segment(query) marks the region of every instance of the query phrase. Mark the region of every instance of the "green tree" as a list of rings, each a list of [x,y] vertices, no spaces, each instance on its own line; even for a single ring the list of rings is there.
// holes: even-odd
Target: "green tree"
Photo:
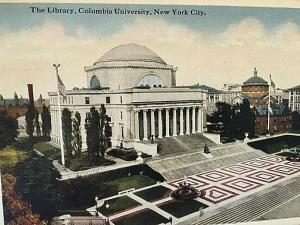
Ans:
[[[300,130],[300,116],[299,112],[295,111],[293,111],[292,114],[292,126],[293,130]]]
[[[51,128],[51,117],[48,107],[45,106],[45,104],[43,104],[42,113],[41,111],[42,126],[42,130],[43,136],[48,137],[50,136],[52,126]]]
[[[102,104],[101,103],[100,114],[99,112],[100,118],[100,122],[99,139],[99,144],[101,157],[104,158],[105,154],[106,151],[109,145],[110,140],[109,133],[109,118],[107,114],[106,113],[106,109],[104,105]]]
[[[73,149],[74,151],[76,156],[80,156],[81,155],[82,145],[81,125],[81,116],[79,112],[76,112],[74,117],[72,121],[72,125],[73,127],[72,131],[73,139]]]
[[[98,111],[94,108],[96,107],[91,107],[89,112],[86,117],[85,122],[86,136],[87,150],[90,162],[92,166],[95,164],[96,156],[99,156],[99,149],[100,145],[99,140],[100,120],[100,117]]]
[[[6,111],[0,111],[0,147],[4,147],[5,145],[10,144],[14,141],[17,136],[18,132],[17,134],[18,123],[17,120],[9,116]]]
[[[35,115],[34,108],[29,104],[27,107],[27,111],[25,115],[26,125],[26,131],[29,136],[29,137],[33,137],[34,127],[34,121]]]
[[[240,106],[238,123],[240,130],[243,134],[247,132],[251,136],[253,136],[255,133],[255,115],[253,111],[252,111],[250,107],[250,103],[248,99],[243,99],[243,101],[241,105]]]
[[[37,109],[35,109],[35,113],[34,124],[36,131],[37,136],[40,136],[41,134],[40,124],[39,119],[39,113]]]
[[[221,122],[223,126],[223,131],[225,134],[230,136],[232,134],[234,122],[236,117],[235,112],[235,108],[233,108],[230,104],[223,102],[218,102],[216,103],[217,111],[213,113],[212,117],[214,121],[219,122]]]
[[[62,112],[62,125],[63,137],[64,149],[66,153],[66,163],[68,166],[72,157],[72,143],[73,139],[72,132],[72,121],[71,114],[72,114],[70,110],[66,108],[64,108]]]
[[[21,194],[22,199],[30,204],[32,208],[33,212],[37,213],[44,219],[50,219],[55,216],[57,211],[57,207],[60,203],[60,197],[58,189],[60,174],[53,165],[51,161],[44,157],[39,156],[33,153],[31,156],[16,165],[14,172],[16,176],[17,180],[16,188],[17,192]]]

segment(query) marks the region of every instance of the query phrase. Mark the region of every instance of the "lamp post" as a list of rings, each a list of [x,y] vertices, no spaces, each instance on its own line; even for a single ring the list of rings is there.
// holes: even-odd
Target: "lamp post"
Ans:
[[[106,217],[106,224],[109,225],[110,225],[109,217]],[[107,210],[108,209],[109,209],[110,206],[108,202],[105,206]]]

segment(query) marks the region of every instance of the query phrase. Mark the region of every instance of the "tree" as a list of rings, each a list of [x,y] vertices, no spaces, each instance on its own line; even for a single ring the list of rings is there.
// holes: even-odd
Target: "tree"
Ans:
[[[253,111],[252,111],[250,107],[250,103],[248,99],[243,99],[243,101],[241,105],[240,106],[238,123],[240,130],[243,134],[245,133],[249,133],[250,136],[253,136],[255,133],[255,115]]]
[[[292,128],[295,130],[300,130],[300,116],[299,112],[295,111],[293,112],[292,113]]]
[[[42,113],[41,111],[42,126],[42,130],[43,136],[48,137],[50,136],[51,130],[51,117],[48,107],[45,106],[45,104],[43,104]]]
[[[14,92],[14,97],[15,105],[18,106],[19,106],[19,98],[16,92]]]
[[[94,108],[96,107],[92,107],[91,106],[90,111],[87,115],[85,121],[86,137],[87,149],[90,162],[92,166],[94,165],[96,156],[99,156],[99,149],[100,145],[99,140],[100,120],[100,117],[98,111]]]
[[[73,130],[72,128],[73,143],[72,141],[73,145],[72,145],[76,156],[80,156],[81,154],[82,144],[81,127],[81,116],[79,112],[76,112],[74,117],[72,121]]]
[[[17,94],[18,93],[14,92],[14,99],[17,100],[19,99]]]
[[[17,136],[18,132],[17,133],[18,124],[17,120],[9,116],[6,111],[1,111],[0,114],[0,147],[4,147],[5,145],[10,144],[14,141]]]
[[[218,102],[216,103],[217,111],[213,113],[212,118],[214,121],[221,122],[223,126],[223,132],[228,135],[231,135],[232,133],[235,116],[235,111],[233,107],[229,104],[224,102]]]
[[[37,136],[40,136],[41,134],[40,124],[39,119],[39,113],[37,109],[35,109],[35,113],[34,124],[36,131]]]
[[[73,139],[72,132],[72,121],[71,114],[72,114],[70,110],[66,108],[64,108],[62,112],[62,125],[63,137],[64,149],[66,153],[66,162],[67,166],[69,164],[72,157],[72,143]]]
[[[110,140],[109,133],[109,118],[107,114],[106,113],[106,109],[104,105],[102,104],[101,103],[100,114],[100,122],[99,139],[99,145],[101,157],[104,158],[105,154],[106,151],[109,145]]]
[[[33,154],[23,161],[17,164],[14,171],[17,179],[17,183],[16,188],[17,192],[21,194],[22,199],[27,202],[31,205],[33,211],[38,214],[44,219],[50,220],[54,215],[55,217],[57,210],[56,206],[60,204],[60,196],[58,190],[59,181],[57,180],[60,176],[59,172],[56,169],[53,165],[51,161],[44,157]]]
[[[33,122],[35,117],[34,108],[29,104],[27,107],[27,111],[25,115],[26,125],[26,131],[30,138],[31,137],[33,136],[34,128],[34,124]]]
[[[11,225],[30,225],[34,224],[39,225],[45,224],[44,222],[40,220],[39,215],[33,213],[30,206],[25,202],[21,200],[20,196],[18,196],[15,190],[16,182],[16,178],[11,174],[6,173],[2,177],[3,198],[4,206],[4,213],[5,223]]]

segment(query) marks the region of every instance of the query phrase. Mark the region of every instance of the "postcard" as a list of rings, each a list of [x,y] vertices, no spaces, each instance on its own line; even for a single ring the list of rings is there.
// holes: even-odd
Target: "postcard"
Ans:
[[[300,75],[300,5],[294,1],[258,4],[248,1],[241,4],[203,1],[173,2],[168,1],[122,2],[112,1],[92,2],[0,2],[0,42],[1,46],[0,107],[0,224],[29,225],[51,224],[88,225],[153,225],[172,224],[176,225],[231,224],[300,224]]]

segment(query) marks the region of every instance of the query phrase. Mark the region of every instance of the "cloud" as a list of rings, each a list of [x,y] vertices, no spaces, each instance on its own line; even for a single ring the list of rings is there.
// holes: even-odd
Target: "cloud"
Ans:
[[[50,20],[38,26],[27,29],[16,31],[0,28],[0,36],[1,50],[0,54],[1,78],[0,90],[5,97],[12,97],[15,90],[27,97],[26,83],[34,83],[36,98],[40,93],[47,96],[47,92],[56,89],[56,84],[53,63],[61,63],[61,76],[68,89],[86,86],[86,79],[83,67],[92,64],[107,51],[118,45],[132,42],[144,45],[151,49],[163,58],[168,63],[178,67],[177,78],[177,84],[186,84],[201,83],[211,85],[220,89],[224,83],[241,83],[252,75],[253,68],[257,67],[260,75],[267,79],[269,72],[278,86],[287,88],[300,83],[300,29],[296,24],[289,22],[282,24],[270,33],[259,20],[252,18],[247,18],[226,28],[223,33],[207,35],[200,30],[192,30],[188,27],[168,22],[162,19],[144,18],[137,18],[134,22],[125,25],[118,31],[110,35],[104,36],[90,32],[87,27],[79,27],[71,36],[67,34],[62,23]]]

